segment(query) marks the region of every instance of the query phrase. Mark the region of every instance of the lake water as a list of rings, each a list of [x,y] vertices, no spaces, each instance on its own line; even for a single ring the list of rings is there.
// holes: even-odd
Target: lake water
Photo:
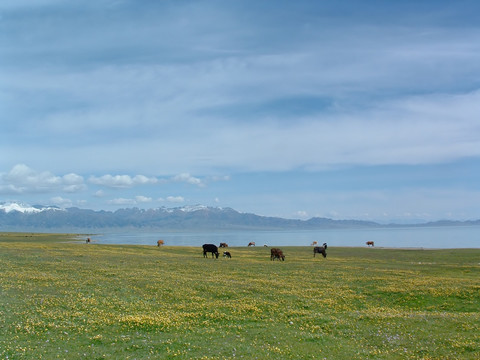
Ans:
[[[170,232],[156,231],[144,232],[136,230],[131,230],[120,232],[108,232],[90,237],[94,243],[105,244],[156,245],[157,240],[161,239],[165,241],[165,245],[176,246],[200,246],[205,243],[212,243],[218,246],[220,242],[224,242],[231,246],[247,246],[249,242],[255,242],[257,246],[308,246],[315,240],[320,244],[326,243],[330,246],[365,246],[366,241],[374,241],[376,247],[415,248],[480,248],[480,226],[449,226],[445,227],[416,227],[386,228],[352,229],[304,230],[268,231],[222,231]]]

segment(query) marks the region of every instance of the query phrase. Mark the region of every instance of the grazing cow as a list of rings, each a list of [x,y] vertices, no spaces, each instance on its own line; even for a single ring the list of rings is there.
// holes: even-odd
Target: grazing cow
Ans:
[[[225,248],[229,246],[228,245],[227,243],[220,243],[219,247],[221,248]]]
[[[327,247],[325,242],[324,246],[316,247],[314,247],[313,252],[315,258],[316,253],[322,254],[325,259],[327,255],[326,250]]]
[[[313,241],[311,245],[311,246],[315,246],[319,244],[318,243],[317,241]]]
[[[372,241],[367,241],[366,244],[368,246],[374,247],[374,242]]]
[[[88,245],[91,241],[91,239],[89,238],[88,239],[87,237],[86,242]]]
[[[158,240],[157,243],[158,248],[159,247],[163,245],[164,245],[164,241],[162,240]]]
[[[250,247],[251,246],[255,246],[255,242],[249,242],[248,246]]]
[[[271,251],[271,259],[272,261],[276,259],[284,261],[285,259],[285,257],[282,251],[283,250],[281,250],[277,248],[272,248]]]
[[[218,257],[219,255],[217,246],[213,244],[205,244],[202,246],[203,250],[203,254],[206,259],[207,255],[207,251],[208,252],[212,253],[212,258],[215,256],[218,260]]]
[[[223,257],[231,258],[231,256],[230,252],[226,251],[224,252],[223,253]]]

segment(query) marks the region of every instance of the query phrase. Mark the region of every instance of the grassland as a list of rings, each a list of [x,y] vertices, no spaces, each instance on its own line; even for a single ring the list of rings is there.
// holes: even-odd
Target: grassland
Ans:
[[[313,257],[312,250],[306,247],[284,247],[286,262],[270,261],[268,248],[231,248],[232,259],[203,259],[200,247],[108,246],[69,241],[72,235],[8,234],[0,234],[0,359],[351,359],[480,359],[480,250],[404,250],[353,248],[330,248],[326,259]]]

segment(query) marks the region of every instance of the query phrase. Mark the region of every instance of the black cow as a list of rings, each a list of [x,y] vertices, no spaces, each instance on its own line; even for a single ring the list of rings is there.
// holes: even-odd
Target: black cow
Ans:
[[[223,257],[231,258],[231,253],[227,251],[224,251],[223,253]]]
[[[322,254],[325,259],[327,255],[326,251],[327,247],[327,243],[324,243],[323,246],[318,247],[314,247],[314,251],[313,252],[315,258],[316,253]]]
[[[212,258],[215,256],[217,259],[219,255],[217,246],[213,244],[205,244],[202,246],[203,250],[203,254],[206,259],[207,255],[207,251],[208,252],[212,253]]]

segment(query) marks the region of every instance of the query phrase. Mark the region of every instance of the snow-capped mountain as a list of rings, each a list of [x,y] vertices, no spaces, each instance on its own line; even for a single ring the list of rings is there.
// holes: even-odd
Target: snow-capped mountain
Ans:
[[[0,204],[0,230],[13,229],[75,229],[128,228],[156,228],[182,230],[207,229],[284,229],[330,227],[335,227],[337,222],[330,219],[315,219],[315,221],[307,221],[261,216],[249,213],[242,213],[230,208],[210,207],[202,205],[198,205],[169,208],[146,209],[132,208],[121,209],[114,211],[97,211],[86,209],[81,209],[73,207],[61,210],[57,207],[37,205],[33,206],[11,202]],[[343,222],[341,226],[347,226]]]
[[[60,208],[53,206],[33,205],[33,206],[21,203],[9,202],[5,203],[0,203],[0,212],[2,209],[6,213],[14,212],[29,213],[37,213],[49,210],[61,210]]]
[[[250,213],[241,213],[231,208],[210,207],[199,205],[170,208],[145,209],[133,208],[120,209],[115,211],[96,211],[87,209],[71,208],[63,209],[53,206],[29,205],[10,202],[0,204],[0,231],[19,231],[40,229],[59,230],[71,230],[75,229],[91,231],[109,228],[127,228],[177,230],[199,230],[204,229],[213,230],[246,230],[261,229],[266,230],[289,229],[333,229],[379,227],[389,226],[372,222],[355,220],[335,220],[317,217],[307,220],[287,219],[283,218],[262,216]],[[480,220],[475,221],[455,222],[455,221],[418,224],[414,226],[434,225],[439,226],[458,225],[480,225]]]

